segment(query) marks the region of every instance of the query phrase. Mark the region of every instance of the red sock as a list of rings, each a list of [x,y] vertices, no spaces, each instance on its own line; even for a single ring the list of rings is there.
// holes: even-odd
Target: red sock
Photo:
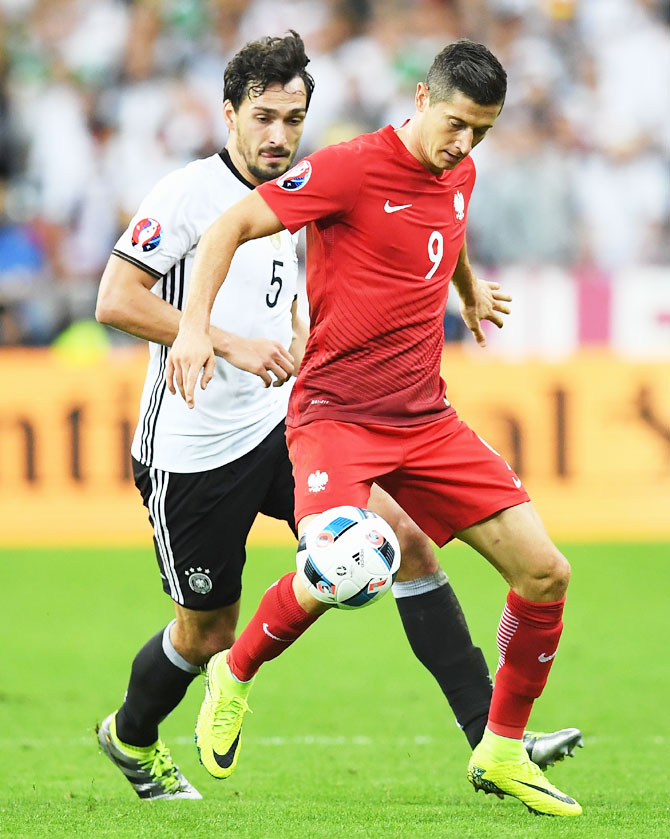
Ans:
[[[255,613],[230,650],[227,659],[231,671],[236,678],[245,682],[252,678],[263,663],[278,656],[300,636],[319,617],[306,613],[298,603],[292,588],[292,583],[295,571],[281,578],[266,591]]]
[[[499,626],[497,638],[500,657],[488,718],[488,728],[496,734],[521,740],[535,699],[539,697],[546,683],[557,648],[563,627],[562,616],[565,599],[555,602],[533,602],[525,600],[510,589]]]

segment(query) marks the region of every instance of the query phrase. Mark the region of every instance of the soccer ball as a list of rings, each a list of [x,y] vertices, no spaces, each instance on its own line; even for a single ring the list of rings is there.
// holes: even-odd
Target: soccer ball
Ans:
[[[351,506],[340,506],[325,511],[310,522],[300,540],[297,552],[297,570],[308,591],[317,599],[338,608],[347,609],[359,608],[378,601],[390,589],[400,565],[400,547],[396,536],[389,524],[381,517],[371,511]]]

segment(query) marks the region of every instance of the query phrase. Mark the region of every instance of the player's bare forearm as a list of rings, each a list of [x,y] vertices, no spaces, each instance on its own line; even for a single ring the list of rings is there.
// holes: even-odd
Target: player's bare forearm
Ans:
[[[456,268],[452,280],[461,300],[460,310],[464,322],[473,335],[479,346],[486,347],[487,343],[481,324],[482,320],[487,320],[495,324],[498,328],[502,328],[504,322],[502,316],[510,313],[510,308],[508,304],[512,300],[511,296],[501,289],[499,283],[479,279],[473,272],[469,262],[465,242],[459,255]]]
[[[233,257],[241,242],[240,229],[224,223],[225,213],[207,229],[198,243],[193,266],[189,280],[189,289],[181,323],[181,330],[193,329],[204,333],[208,330],[212,306],[215,298],[228,272]]]
[[[195,386],[201,371],[200,386],[204,390],[213,376],[215,366],[214,349],[209,333],[209,321],[214,299],[224,281],[237,248],[245,242],[277,232],[283,228],[278,218],[255,190],[216,219],[199,241],[190,278],[188,295],[178,334],[168,355],[165,375],[168,388],[174,395],[177,388],[189,407],[194,407]],[[222,354],[236,366],[261,376],[266,384],[273,383],[269,373],[277,374],[277,369],[283,370],[281,355],[274,347],[261,348],[260,359],[257,344],[250,349],[247,343],[239,353],[239,347],[230,347]]]
[[[466,243],[464,242],[460,252],[455,270],[451,281],[453,285],[458,293],[461,300],[466,305],[472,305],[475,301],[476,277],[471,267],[468,256]]]
[[[276,216],[261,197],[254,191],[217,218],[204,233],[198,244],[189,283],[189,290],[180,329],[196,329],[206,333],[209,325],[209,318],[215,297],[226,277],[236,250],[245,242],[277,232],[283,228]]]
[[[114,254],[109,259],[100,283],[95,314],[99,322],[144,340],[171,346],[176,338],[182,314],[180,310],[150,290],[157,280],[151,275]],[[216,355],[223,357],[230,347],[231,334],[210,325],[210,334]]]
[[[153,276],[116,255],[112,254],[103,273],[98,293],[95,315],[98,321],[139,338],[153,342],[171,345],[177,333],[181,313],[175,307],[150,291],[157,280]]]

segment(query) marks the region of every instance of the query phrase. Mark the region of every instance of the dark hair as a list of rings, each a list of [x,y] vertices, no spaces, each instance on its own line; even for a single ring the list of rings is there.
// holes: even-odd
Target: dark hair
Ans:
[[[283,37],[266,37],[246,44],[229,62],[224,73],[224,100],[230,100],[236,112],[244,97],[253,94],[258,97],[273,83],[287,84],[298,75],[303,81],[307,92],[306,109],[309,105],[314,85],[313,77],[305,69],[309,61],[301,37],[293,30],[289,30],[289,34]]]
[[[430,92],[431,102],[449,101],[455,92],[460,92],[479,105],[486,106],[504,103],[507,86],[507,74],[498,59],[483,45],[465,39],[461,39],[445,47],[435,58],[426,76],[426,85]]]

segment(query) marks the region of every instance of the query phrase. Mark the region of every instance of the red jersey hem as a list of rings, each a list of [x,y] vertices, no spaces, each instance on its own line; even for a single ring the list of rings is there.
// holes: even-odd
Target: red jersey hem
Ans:
[[[347,412],[330,411],[307,417],[303,415],[297,418],[290,412],[286,420],[287,427],[298,428],[319,421],[334,421],[364,426],[407,427],[422,425],[441,420],[455,413],[455,408],[451,405],[439,411],[414,415],[403,415],[399,417],[390,417],[373,414],[354,414]]]

